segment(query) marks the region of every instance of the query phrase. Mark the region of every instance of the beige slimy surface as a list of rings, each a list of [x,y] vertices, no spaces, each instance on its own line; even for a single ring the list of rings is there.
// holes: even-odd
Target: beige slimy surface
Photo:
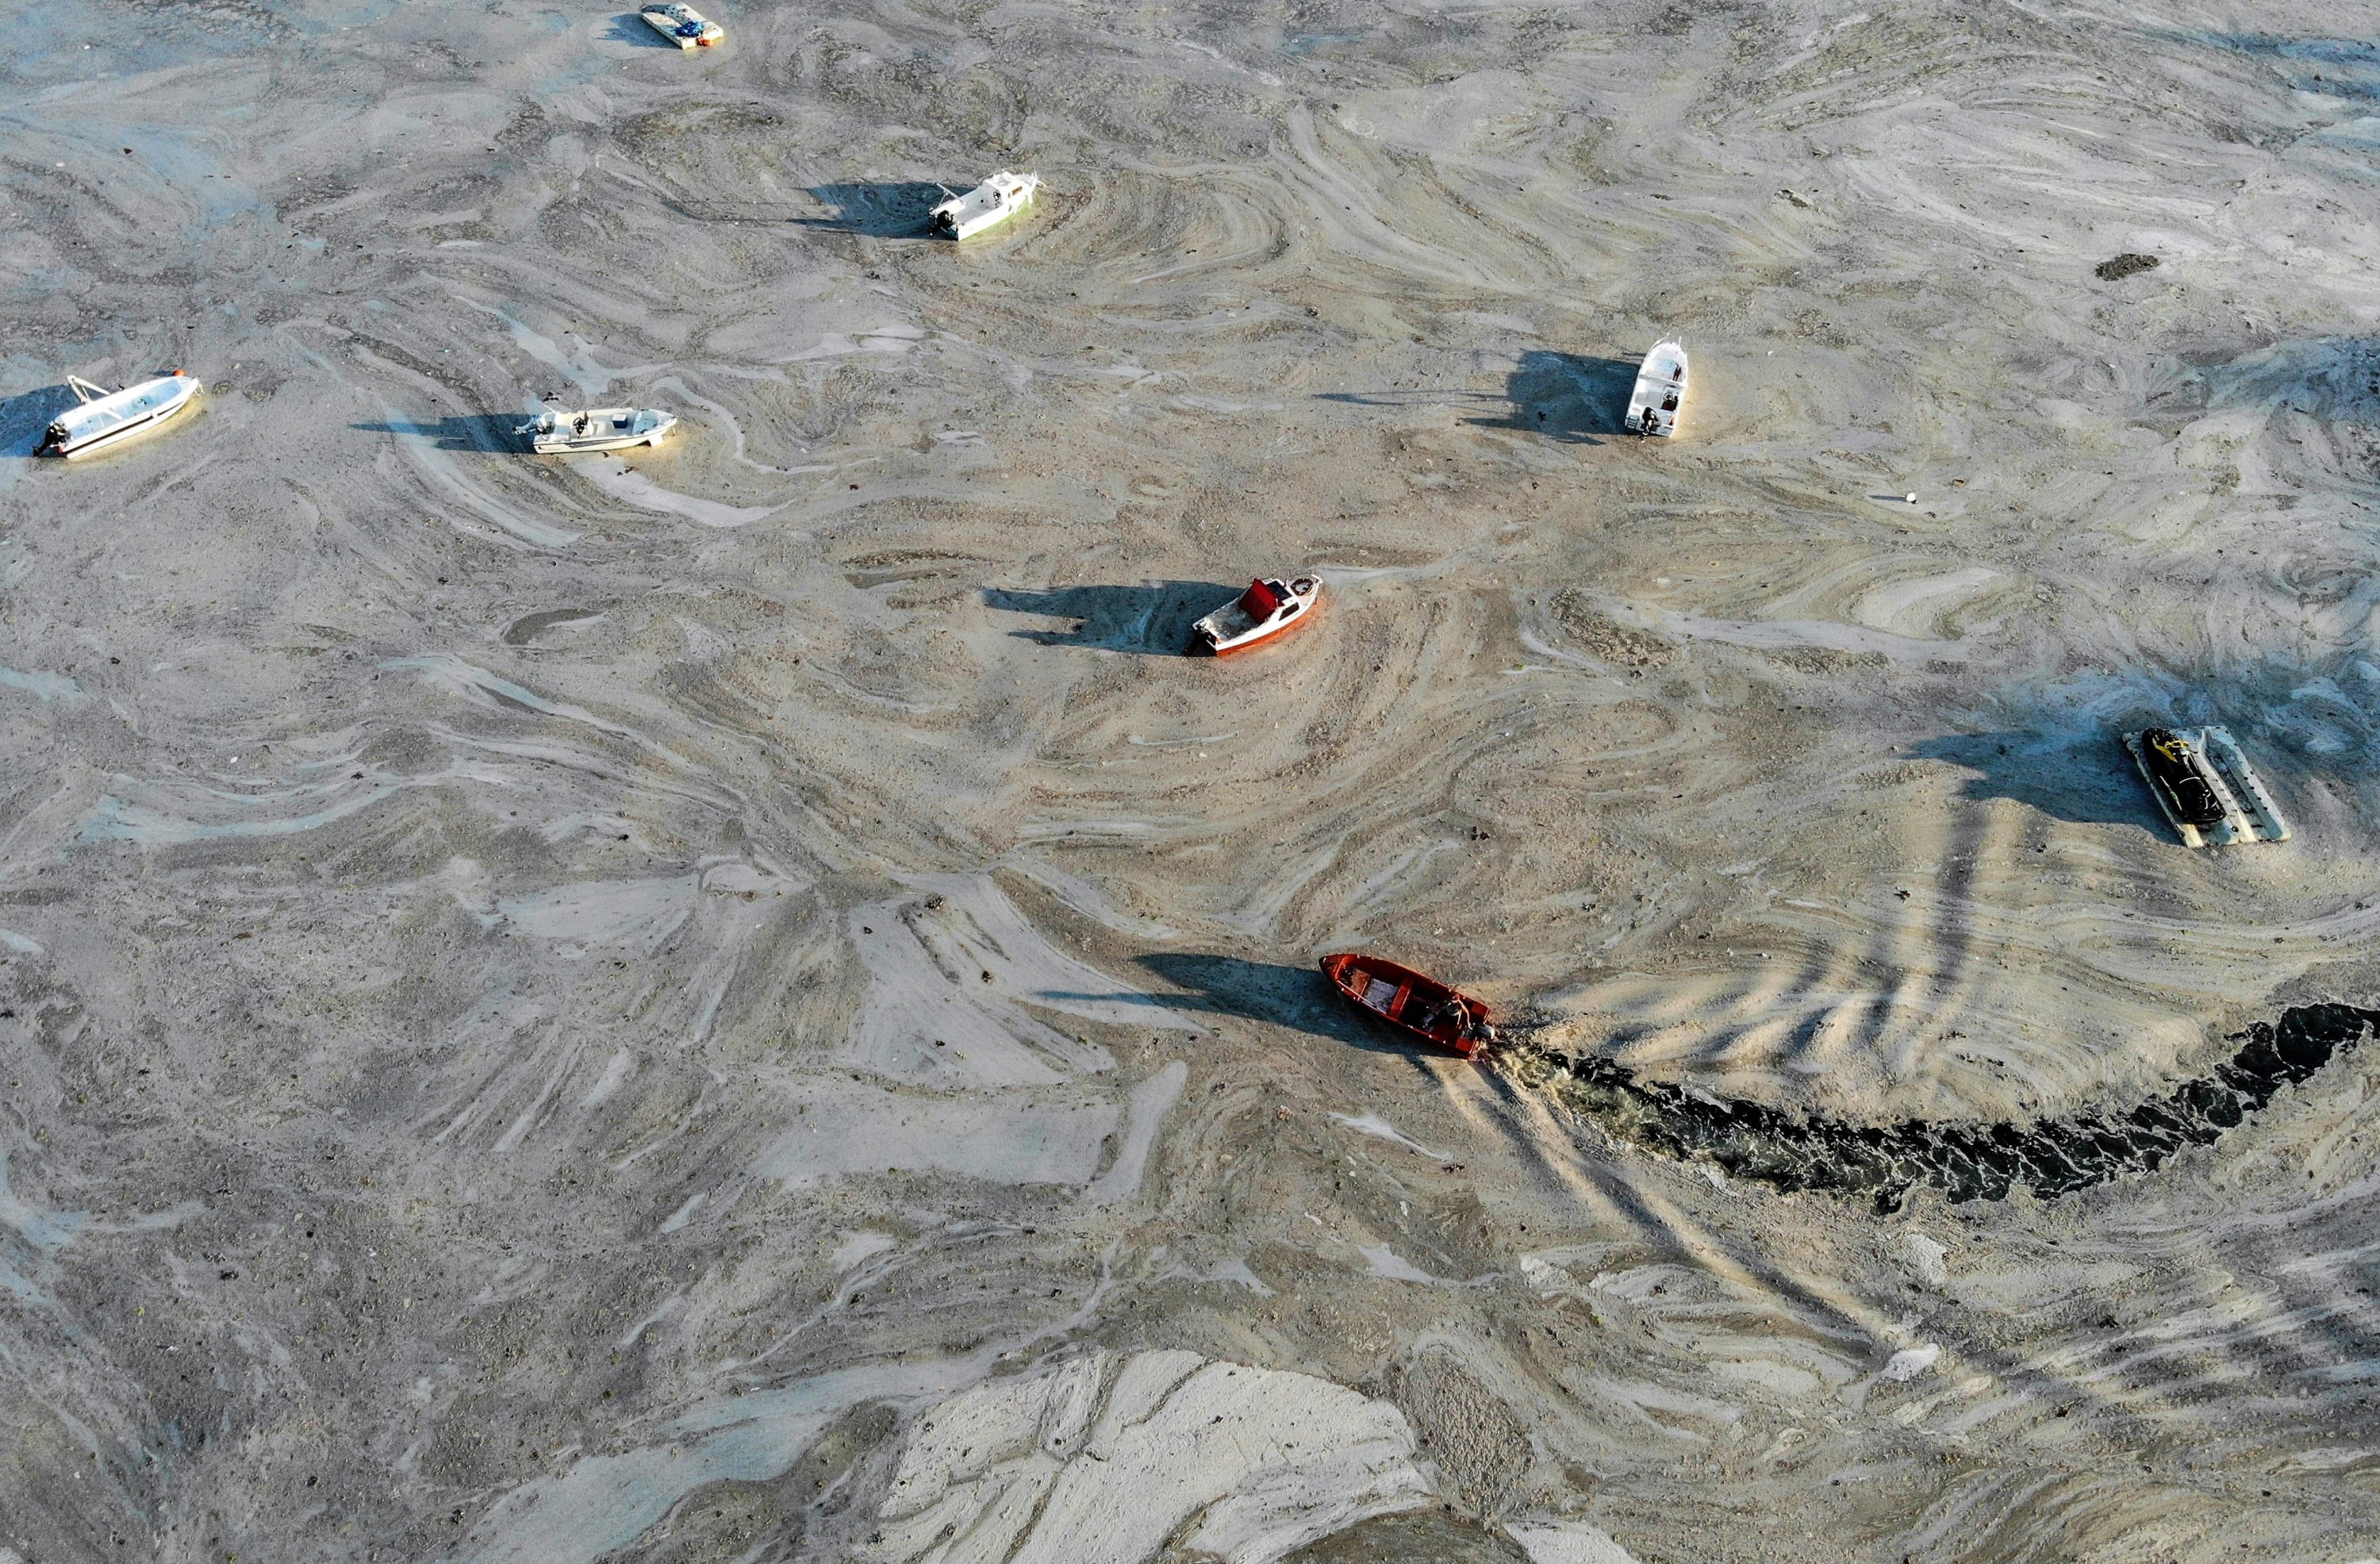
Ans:
[[[603,6],[94,2],[43,10],[0,43],[0,1558],[762,1559],[2354,1561],[2380,1553],[2372,1055],[2352,1052],[2211,1148],[2056,1204],[1862,1206],[1741,1187],[1617,1143],[1507,1075],[1413,1052],[1329,1006],[1313,957],[1366,946],[1458,980],[1553,1042],[1709,1092],[1858,1121],[2054,1116],[2167,1090],[2285,1002],[2376,996],[2373,760],[2380,60],[2359,6],[711,5],[728,43],[681,55]],[[2113,736],[2151,719],[2228,724],[2299,829],[2287,848],[2195,855],[2170,842]],[[87,464],[29,459],[68,372],[115,383],[181,365],[211,388],[174,430]],[[1316,625],[1228,663],[1177,657],[1190,622],[1260,571],[1327,579]],[[544,398],[671,407],[686,423],[659,452],[540,461],[508,434]],[[917,237],[931,191],[1004,165],[1047,181],[1030,214],[962,247]],[[1694,354],[1682,439],[1641,445],[1615,432],[1635,357],[1670,333]]]

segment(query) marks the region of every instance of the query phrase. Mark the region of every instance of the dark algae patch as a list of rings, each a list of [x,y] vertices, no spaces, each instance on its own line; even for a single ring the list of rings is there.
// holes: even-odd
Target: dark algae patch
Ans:
[[[2157,256],[2128,251],[2101,263],[2095,268],[2095,275],[2102,280],[2115,281],[2159,267],[2161,263]]]
[[[1811,1191],[1871,1198],[1879,1213],[1893,1211],[1919,1185],[1939,1189],[1952,1203],[2003,1199],[2020,1184],[2046,1201],[2131,1173],[2154,1170],[2182,1146],[2208,1144],[2265,1106],[2284,1085],[2304,1081],[2380,1025],[2380,1011],[2326,1003],[2289,1008],[2273,1023],[2257,1022],[2235,1038],[2244,1045],[2211,1073],[2124,1112],[2018,1124],[1903,1122],[1888,1128],[1799,1118],[1762,1105],[1720,1100],[1671,1084],[1643,1081],[1610,1060],[1543,1052],[1534,1056],[1552,1067],[1542,1083],[1623,1139],[1673,1158],[1708,1160],[1732,1176],[1790,1191]]]

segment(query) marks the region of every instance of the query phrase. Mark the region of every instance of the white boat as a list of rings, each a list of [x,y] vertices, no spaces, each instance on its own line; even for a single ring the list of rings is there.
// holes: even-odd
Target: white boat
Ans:
[[[725,37],[723,29],[689,6],[673,2],[648,6],[641,10],[641,18],[681,50],[714,46]]]
[[[2197,729],[2152,728],[2122,736],[2157,803],[2185,845],[2192,849],[2290,839],[2292,831],[2234,737],[2220,726]]]
[[[1643,360],[1623,421],[1623,428],[1633,434],[1666,436],[1674,436],[1688,378],[1688,355],[1681,343],[1675,340],[1658,342]]]
[[[1255,579],[1244,594],[1195,623],[1192,651],[1221,655],[1243,650],[1306,621],[1318,601],[1322,583],[1318,577],[1307,576],[1285,581],[1274,579]]]
[[[67,381],[80,404],[65,411],[50,423],[37,453],[69,458],[81,457],[157,428],[189,406],[204,389],[201,382],[178,371],[113,392],[72,375]]]
[[[614,408],[565,412],[549,410],[516,429],[516,434],[529,437],[533,450],[539,454],[564,454],[599,452],[659,444],[679,422],[675,414],[662,410]]]
[[[1036,173],[1019,175],[1002,169],[964,195],[943,190],[951,198],[930,210],[930,232],[955,239],[964,239],[1014,215],[1033,201],[1041,182]]]

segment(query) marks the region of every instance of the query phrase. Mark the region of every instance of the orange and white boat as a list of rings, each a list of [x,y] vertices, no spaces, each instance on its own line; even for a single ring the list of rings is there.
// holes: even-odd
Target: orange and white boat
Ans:
[[[1196,622],[1191,651],[1220,655],[1241,651],[1277,635],[1311,617],[1321,594],[1321,580],[1313,575],[1284,581],[1275,579],[1255,579],[1244,595]]]
[[[1318,963],[1324,975],[1349,1002],[1385,1020],[1469,1057],[1476,1057],[1497,1040],[1488,1006],[1444,984],[1391,960],[1366,954],[1350,952],[1327,955]]]
[[[681,51],[715,46],[724,39],[724,30],[694,9],[674,0],[645,6],[640,13],[642,19]]]

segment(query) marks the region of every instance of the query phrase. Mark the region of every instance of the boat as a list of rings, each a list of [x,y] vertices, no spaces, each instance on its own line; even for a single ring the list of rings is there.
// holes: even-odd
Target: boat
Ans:
[[[1497,1040],[1487,1005],[1448,985],[1382,957],[1349,952],[1326,955],[1319,961],[1320,971],[1343,997],[1367,1012],[1468,1057],[1476,1057]]]
[[[948,199],[930,210],[929,231],[938,236],[962,240],[1014,215],[1034,200],[1041,182],[1036,173],[1019,175],[1002,169],[963,195],[942,189]]]
[[[565,412],[549,410],[516,429],[516,434],[528,437],[537,454],[566,454],[610,451],[643,445],[655,446],[677,425],[677,415],[663,410],[614,408]]]
[[[114,392],[69,374],[67,382],[79,405],[63,411],[49,425],[36,453],[72,459],[155,429],[191,405],[203,390],[202,382],[177,370]]]
[[[2185,845],[2192,849],[2290,839],[2292,831],[2237,741],[2221,726],[2185,730],[2155,727],[2124,736],[2123,742],[2133,757],[2159,807]]]
[[[1645,435],[1674,436],[1688,377],[1688,356],[1681,342],[1666,339],[1657,344],[1646,355],[1640,367],[1623,421],[1624,430]]]
[[[647,6],[641,11],[642,19],[682,51],[713,46],[724,40],[724,29],[688,6],[672,2]]]
[[[1308,620],[1320,597],[1321,579],[1306,575],[1284,582],[1276,579],[1256,579],[1240,597],[1196,622],[1190,651],[1221,655],[1245,649]]]

